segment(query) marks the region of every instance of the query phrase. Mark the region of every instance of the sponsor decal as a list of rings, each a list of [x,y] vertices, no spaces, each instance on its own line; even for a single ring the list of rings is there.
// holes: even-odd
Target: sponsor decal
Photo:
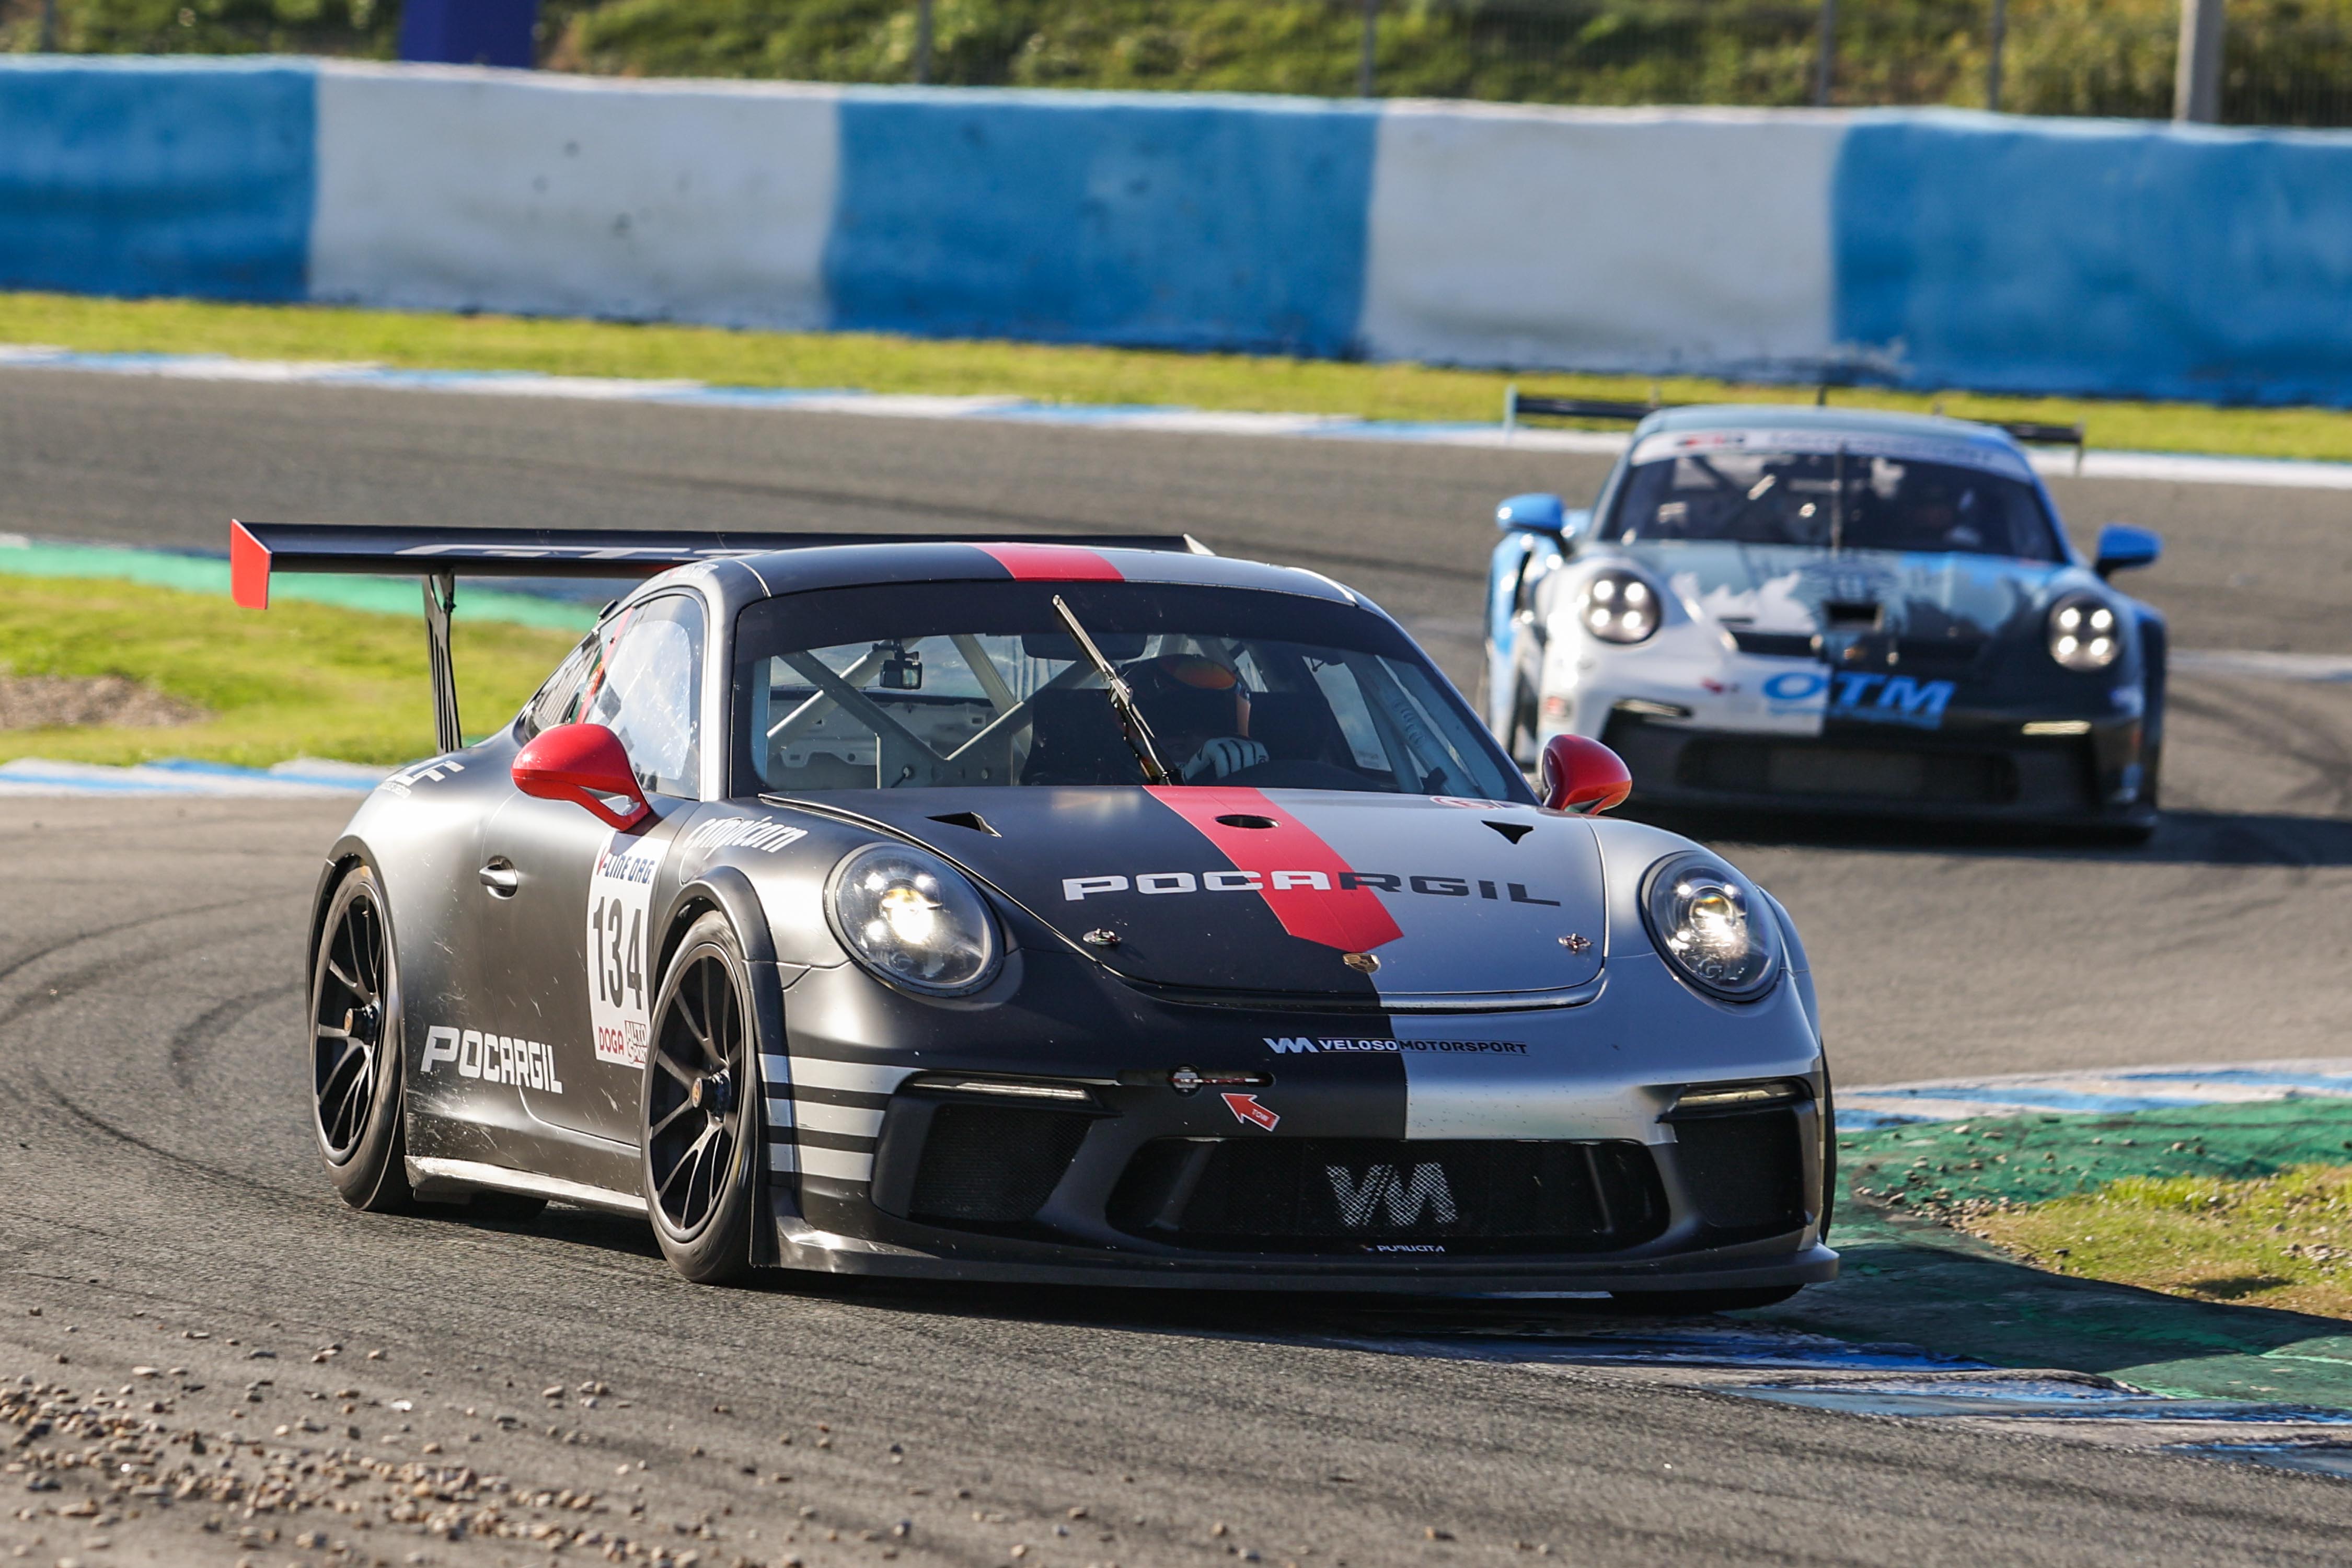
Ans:
[[[650,905],[653,881],[663,852],[614,829],[595,855],[587,898],[585,947],[595,1057],[601,1062],[642,1068],[646,1065],[651,995],[659,977],[649,973]]]
[[[1325,1167],[1342,1224],[1351,1229],[1365,1229],[1385,1218],[1388,1225],[1405,1228],[1422,1223],[1425,1215],[1432,1223],[1449,1226],[1458,1219],[1457,1206],[1442,1166],[1433,1163],[1416,1163],[1410,1177],[1401,1177],[1393,1165],[1375,1163],[1359,1180],[1349,1167],[1335,1164]]]
[[[438,783],[465,771],[465,763],[445,756],[412,765],[386,777],[379,786],[397,795],[407,796],[419,784]]]
[[[461,1078],[516,1087],[560,1096],[564,1092],[551,1048],[544,1043],[495,1033],[441,1026],[428,1026],[420,1067],[427,1074],[438,1072],[446,1066]]]
[[[1220,1096],[1226,1106],[1239,1121],[1270,1131],[1275,1130],[1280,1120],[1279,1114],[1261,1104],[1254,1094],[1227,1092]]]
[[[681,840],[684,848],[715,850],[731,847],[753,849],[773,854],[808,836],[806,828],[750,817],[721,817],[698,825]]]
[[[1363,1252],[1377,1254],[1444,1254],[1447,1249],[1444,1245],[1432,1243],[1376,1243],[1362,1245]]]
[[[1527,1056],[1529,1048],[1526,1042],[1500,1040],[1406,1040],[1381,1037],[1262,1037],[1275,1054],[1354,1054],[1455,1053]]]
[[[1919,681],[1906,676],[1877,673],[1804,669],[1780,672],[1760,685],[1769,712],[1825,710],[1827,717],[1866,722],[1893,723],[1928,729],[1939,728],[1957,687],[1951,680]]]
[[[1191,785],[1179,788],[1150,787],[1152,796],[1195,829],[1233,871],[1219,873],[1221,886],[1202,890],[1248,890],[1259,898],[1288,935],[1347,952],[1367,952],[1402,935],[1392,915],[1372,889],[1349,881],[1348,868],[1331,846],[1262,790]],[[1230,819],[1239,815],[1272,826],[1238,827]]]
[[[1830,677],[1833,689],[1828,711],[1831,717],[1873,722],[1894,723],[1926,729],[1938,728],[1956,689],[1952,680],[1916,681],[1906,676],[1843,671]]]
[[[1526,884],[1434,874],[1410,875],[1352,870],[1277,869],[1265,871],[1249,870],[1165,871],[1065,878],[1063,885],[1066,901],[1083,901],[1091,897],[1129,892],[1148,896],[1230,892],[1405,892],[1432,897],[1469,898],[1558,908],[1560,901],[1531,893]]]
[[[1202,1072],[1189,1066],[1181,1066],[1172,1070],[1169,1079],[1171,1087],[1180,1095],[1191,1095],[1203,1087],[1226,1086],[1261,1088],[1270,1085],[1273,1080],[1269,1075],[1262,1072],[1213,1070]]]

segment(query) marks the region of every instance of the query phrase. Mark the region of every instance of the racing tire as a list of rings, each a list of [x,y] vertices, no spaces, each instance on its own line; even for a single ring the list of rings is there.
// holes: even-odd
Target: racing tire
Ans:
[[[1694,1316],[1772,1306],[1793,1298],[1802,1289],[1801,1285],[1687,1291],[1612,1291],[1613,1300],[1629,1310],[1645,1315],[1666,1317]]]
[[[738,936],[724,915],[714,911],[697,919],[679,944],[656,1000],[641,1100],[641,1177],[650,1221],[664,1256],[679,1274],[698,1283],[730,1284],[750,1271],[761,1136],[751,976]]]
[[[373,869],[362,862],[345,874],[331,896],[313,951],[309,997],[311,1031],[310,1052],[314,1136],[331,1183],[345,1205],[366,1212],[404,1212],[415,1205],[405,1171],[404,1089],[400,997],[396,961],[383,891]]]

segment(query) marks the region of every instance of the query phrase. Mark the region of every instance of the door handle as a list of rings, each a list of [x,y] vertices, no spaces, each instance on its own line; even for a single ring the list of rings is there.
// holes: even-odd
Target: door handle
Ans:
[[[520,879],[519,872],[504,858],[494,858],[478,868],[478,876],[480,883],[496,897],[511,898],[518,892]]]

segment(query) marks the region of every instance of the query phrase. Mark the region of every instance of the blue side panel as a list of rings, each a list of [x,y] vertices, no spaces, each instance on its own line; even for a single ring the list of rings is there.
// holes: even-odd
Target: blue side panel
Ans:
[[[140,60],[97,63],[0,56],[0,287],[125,295],[170,294],[253,300],[303,298],[315,182],[314,71],[303,64]]]
[[[1975,114],[1861,117],[1844,139],[1833,195],[1838,339],[1866,360],[1883,355],[1907,384],[2261,402],[2352,404],[2352,135],[2181,131],[2115,122],[2023,122]]]
[[[840,105],[840,180],[824,268],[837,327],[915,333],[1334,355],[1350,350],[1361,297],[1377,115],[1356,107],[1138,96],[899,91],[851,93]]]

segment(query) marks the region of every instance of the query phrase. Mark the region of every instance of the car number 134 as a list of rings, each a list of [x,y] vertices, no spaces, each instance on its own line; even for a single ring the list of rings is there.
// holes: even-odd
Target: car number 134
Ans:
[[[642,1068],[646,1064],[649,1021],[645,942],[654,874],[661,859],[658,849],[624,841],[615,831],[598,852],[589,889],[586,938],[594,1051],[599,1061]]]

